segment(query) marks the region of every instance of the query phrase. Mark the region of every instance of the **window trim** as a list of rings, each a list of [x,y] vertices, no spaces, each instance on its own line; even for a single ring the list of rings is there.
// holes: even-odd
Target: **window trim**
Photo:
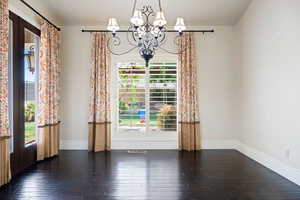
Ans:
[[[140,133],[149,134],[171,134],[178,133],[179,125],[178,120],[178,116],[179,94],[179,86],[178,88],[179,82],[179,75],[178,60],[170,59],[165,59],[163,60],[150,62],[153,63],[176,63],[176,97],[175,95],[176,101],[176,130],[171,130],[173,131],[167,130],[154,130],[150,128],[150,112],[151,114],[150,105],[151,101],[150,90],[154,88],[149,88],[150,80],[150,72],[150,68],[146,68],[145,71],[145,114],[146,112],[145,119],[146,123],[145,124],[145,130],[141,130],[127,129],[125,130],[120,128],[119,121],[120,117],[119,110],[119,99],[120,95],[119,90],[119,82],[120,80],[119,67],[115,67],[117,72],[117,78],[116,80],[118,84],[115,85],[117,85],[116,92],[117,109],[116,114],[116,121],[115,130],[119,133],[137,133],[142,134]],[[135,63],[138,65],[145,65],[144,63],[140,62],[116,62],[113,66],[117,66],[121,63]],[[111,79],[114,80],[116,79]]]

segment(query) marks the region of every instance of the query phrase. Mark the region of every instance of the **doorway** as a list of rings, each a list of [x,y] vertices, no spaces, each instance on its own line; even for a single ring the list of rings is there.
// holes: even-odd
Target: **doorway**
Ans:
[[[10,134],[12,135],[11,142],[11,158],[12,174],[15,175],[34,163],[36,160],[36,141],[37,131],[36,116],[38,101],[38,97],[37,93],[38,87],[39,52],[40,30],[10,11],[9,42],[9,97],[9,114]]]
[[[144,61],[140,59],[129,61],[126,58],[122,59],[119,58],[113,59],[112,72],[112,88],[113,93],[112,112],[113,127],[112,134],[112,149],[178,149],[178,119],[177,121],[178,91],[177,57],[168,56],[159,58],[158,56],[150,62],[149,67],[146,67]]]

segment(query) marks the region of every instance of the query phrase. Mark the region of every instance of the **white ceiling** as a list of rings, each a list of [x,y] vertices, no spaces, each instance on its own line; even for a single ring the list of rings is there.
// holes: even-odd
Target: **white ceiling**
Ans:
[[[238,21],[252,0],[161,0],[164,11],[169,25],[173,25],[175,23],[176,17],[181,16],[185,18],[186,24],[191,26],[210,25],[233,25]],[[127,25],[131,14],[134,0],[44,0],[43,3],[47,4],[47,6],[56,16],[63,25],[86,25],[84,26],[106,25],[107,21],[109,17],[116,17],[121,25]],[[138,0],[138,5],[151,4],[157,11],[157,0]],[[28,0],[29,4],[32,0]]]

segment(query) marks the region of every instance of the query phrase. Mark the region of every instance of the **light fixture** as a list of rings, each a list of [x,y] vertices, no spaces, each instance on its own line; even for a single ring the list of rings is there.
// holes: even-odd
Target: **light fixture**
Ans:
[[[167,38],[167,21],[164,15],[161,4],[161,0],[158,0],[159,7],[159,11],[155,13],[150,5],[145,5],[140,9],[136,9],[137,4],[137,0],[134,0],[134,6],[132,12],[132,16],[130,19],[130,25],[127,32],[131,34],[126,36],[131,47],[133,48],[121,53],[114,52],[116,51],[111,48],[121,45],[121,39],[115,34],[120,28],[115,18],[110,18],[108,23],[107,30],[112,32],[112,37],[108,41],[108,48],[112,54],[117,55],[122,55],[128,53],[133,50],[138,48],[141,56],[146,62],[146,66],[148,66],[149,61],[154,57],[155,51],[159,48],[168,52],[168,53],[172,53],[161,46],[166,42]],[[175,41],[182,36],[182,32],[186,29],[184,22],[184,18],[179,17],[173,29],[179,34],[175,37]],[[184,50],[180,48],[180,52],[174,52],[176,53],[180,53]],[[180,46],[178,42],[175,42],[176,45]],[[150,19],[154,17],[154,21]]]
[[[120,29],[119,24],[118,26],[117,19],[115,18],[110,18],[109,21],[107,28],[107,30],[112,31],[114,33],[118,30]]]
[[[165,20],[164,13],[162,12],[157,12],[156,17],[153,23],[154,26],[162,27],[166,25],[167,23],[166,18]]]
[[[184,23],[184,19],[180,17],[181,18],[177,18],[177,21],[175,27],[174,25],[174,30],[178,31],[178,32],[182,33],[182,31],[186,30],[186,27]]]
[[[142,16],[142,12],[140,10],[136,10],[135,9],[134,14],[130,20],[131,23],[135,25],[133,26],[139,26],[143,25],[144,22]]]

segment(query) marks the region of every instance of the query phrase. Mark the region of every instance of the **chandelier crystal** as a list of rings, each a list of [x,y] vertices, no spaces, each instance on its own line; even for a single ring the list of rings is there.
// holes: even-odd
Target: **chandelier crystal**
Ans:
[[[138,49],[141,56],[146,62],[146,66],[148,66],[149,61],[153,58],[157,49],[162,49],[169,53],[172,53],[161,46],[166,42],[167,36],[167,21],[163,12],[161,4],[161,0],[158,0],[159,7],[159,11],[155,12],[150,5],[145,5],[140,9],[136,9],[137,4],[137,0],[135,0],[131,18],[130,19],[130,25],[127,32],[127,38],[129,43],[132,47],[124,52],[118,53],[112,50],[113,47],[117,47],[121,44],[121,40],[116,34],[120,29],[116,18],[110,18],[108,23],[107,30],[112,32],[112,37],[108,41],[108,48],[112,54],[117,55],[122,55],[130,52],[134,50],[134,49]],[[179,45],[178,40],[182,35],[182,33],[186,28],[183,18],[179,17],[173,29],[178,33],[174,40],[176,45]],[[182,52],[182,48],[180,52],[175,52],[176,54]]]

